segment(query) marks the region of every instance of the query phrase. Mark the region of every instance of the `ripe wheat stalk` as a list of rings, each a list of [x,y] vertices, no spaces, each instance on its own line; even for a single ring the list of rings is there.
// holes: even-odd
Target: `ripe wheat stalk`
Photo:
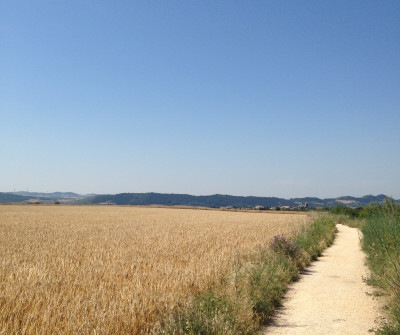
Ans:
[[[275,234],[291,235],[306,219],[306,215],[294,215],[177,209],[121,207],[69,206],[0,206],[0,334],[141,334],[150,333],[155,323],[176,305],[212,286],[221,278],[221,274],[232,267],[238,256],[245,257],[268,243]]]

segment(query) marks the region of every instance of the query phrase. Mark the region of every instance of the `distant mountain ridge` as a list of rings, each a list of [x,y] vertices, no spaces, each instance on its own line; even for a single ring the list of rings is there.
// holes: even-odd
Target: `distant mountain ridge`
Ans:
[[[365,206],[373,202],[381,203],[388,197],[382,194],[377,196],[371,195],[360,197],[355,197],[347,196],[336,198],[321,199],[314,197],[294,198],[288,199],[273,197],[235,196],[218,194],[205,196],[195,196],[187,194],[173,194],[151,193],[122,193],[113,195],[98,195],[77,201],[77,203],[84,204],[105,204],[128,205],[153,205],[176,206],[215,207],[251,207],[260,206],[267,207],[290,206],[292,207],[303,206],[307,203],[309,207],[332,207],[340,205],[351,207],[356,207]]]
[[[81,195],[76,193],[70,192],[56,192],[48,193],[38,192],[18,191],[11,194],[32,197],[40,197],[54,199],[80,199],[85,197],[85,195]]]
[[[37,192],[19,191],[11,193],[0,192],[0,203],[27,203],[31,202],[48,203],[53,203],[56,201],[66,202],[70,203],[89,196],[93,196],[93,194],[89,195],[82,195],[71,192],[57,192],[47,193]]]
[[[72,204],[95,204],[138,205],[188,206],[199,207],[237,207],[244,208],[260,206],[265,207],[274,207],[287,206],[294,207],[303,206],[307,203],[310,208],[323,207],[334,207],[340,205],[354,208],[368,205],[372,202],[377,203],[382,203],[388,197],[385,195],[367,195],[362,197],[342,196],[344,197],[322,199],[315,197],[308,197],[287,199],[275,197],[235,196],[218,194],[202,196],[197,196],[186,194],[140,193],[129,193],[94,195],[81,195],[71,192],[56,192],[50,193],[28,192],[0,193],[0,203],[25,203],[33,201],[43,203],[53,203],[56,201],[66,202]]]
[[[25,196],[12,193],[0,193],[0,203],[21,203],[29,201],[32,197]]]

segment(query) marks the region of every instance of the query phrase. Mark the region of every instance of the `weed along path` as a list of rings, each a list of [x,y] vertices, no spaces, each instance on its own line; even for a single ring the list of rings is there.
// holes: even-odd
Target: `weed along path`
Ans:
[[[339,224],[337,236],[333,245],[324,252],[322,257],[308,268],[298,281],[290,287],[283,302],[283,307],[278,310],[275,320],[262,333],[268,335],[283,334],[287,335],[346,334],[356,335],[370,333],[371,329],[376,329],[378,325],[376,321],[379,316],[379,302],[370,293],[374,290],[363,282],[362,277],[367,275],[366,268],[363,262],[364,255],[360,248],[359,234],[357,229],[344,226]]]

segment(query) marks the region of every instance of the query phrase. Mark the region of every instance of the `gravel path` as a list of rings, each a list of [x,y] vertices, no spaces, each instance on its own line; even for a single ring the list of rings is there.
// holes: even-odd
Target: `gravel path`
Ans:
[[[365,292],[371,293],[372,289],[361,280],[366,276],[366,269],[363,263],[364,255],[360,248],[359,233],[357,229],[338,224],[338,233],[334,244],[324,252],[322,257],[308,268],[298,281],[291,286],[283,302],[283,307],[278,311],[275,321],[262,332],[269,335],[282,334],[288,335],[345,334],[357,335],[362,334],[369,334],[372,329],[377,329],[380,307],[378,299]]]

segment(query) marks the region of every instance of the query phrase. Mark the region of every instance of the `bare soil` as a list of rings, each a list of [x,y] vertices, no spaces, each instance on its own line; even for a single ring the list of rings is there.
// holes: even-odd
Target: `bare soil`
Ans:
[[[373,329],[377,328],[382,317],[380,313],[382,301],[373,295],[373,289],[364,283],[363,278],[367,277],[367,270],[364,264],[364,254],[360,248],[360,233],[356,228],[352,228],[338,224],[338,233],[334,244],[324,252],[322,257],[308,268],[297,282],[290,287],[283,302],[283,307],[279,309],[275,319],[262,333],[270,335],[283,334],[287,335],[348,334],[354,335],[371,333]]]

